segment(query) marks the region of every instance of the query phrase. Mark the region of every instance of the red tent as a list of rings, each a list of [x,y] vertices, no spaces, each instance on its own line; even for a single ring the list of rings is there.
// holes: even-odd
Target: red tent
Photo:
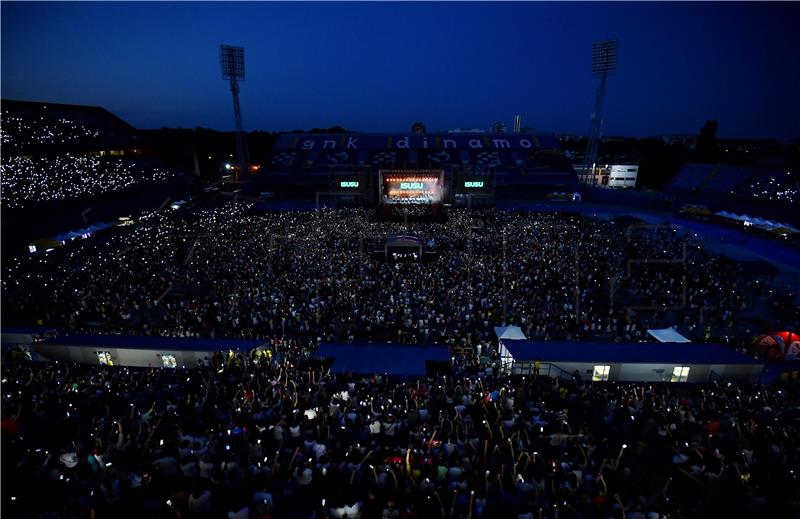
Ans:
[[[783,331],[762,335],[756,338],[753,344],[754,349],[760,354],[765,356],[770,360],[796,360],[800,359],[800,334],[788,331]]]

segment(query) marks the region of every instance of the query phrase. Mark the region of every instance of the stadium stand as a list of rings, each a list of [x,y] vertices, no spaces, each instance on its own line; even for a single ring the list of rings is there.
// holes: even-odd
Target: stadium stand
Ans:
[[[698,164],[687,164],[679,170],[668,189],[673,192],[702,193],[717,195],[730,194],[733,189],[747,181],[760,172],[751,168],[741,168],[724,165]]]
[[[712,193],[717,193],[721,194],[730,193],[732,189],[741,184],[751,177],[755,173],[747,169],[725,167],[723,168],[715,168],[696,189],[701,190],[706,190]]]
[[[2,116],[3,124],[0,133],[4,153],[22,154],[33,153],[37,151],[93,151],[129,148],[138,141],[137,132],[133,127],[101,107],[6,100],[2,100]]]
[[[2,105],[3,126],[0,135],[3,151],[0,172],[2,179],[2,208],[10,209],[38,208],[55,201],[86,200],[108,193],[125,190],[139,184],[164,181],[176,175],[153,158],[143,156],[140,141],[135,129],[103,108],[97,107],[11,101],[3,100]]]
[[[327,172],[329,166],[348,164],[362,166],[406,168],[413,167],[426,168],[447,167],[495,167],[506,172],[564,172],[570,169],[554,137],[529,135],[441,134],[412,135],[408,134],[281,134],[278,139],[268,160],[269,171],[302,173]]]
[[[753,178],[737,187],[735,191],[736,195],[742,197],[760,201],[786,203],[796,205],[800,204],[800,175],[789,171],[769,173]]]
[[[687,164],[679,170],[666,191],[673,193],[704,195],[715,197],[747,198],[753,200],[795,202],[800,191],[800,176],[790,171],[748,167],[738,167],[726,165],[698,164]]]
[[[266,190],[296,194],[307,194],[332,189],[336,184],[328,180],[333,171],[341,173],[360,171],[362,196],[371,201],[377,193],[377,179],[380,170],[440,170],[444,172],[444,185],[454,187],[453,192],[445,192],[445,198],[459,194],[459,182],[475,180],[472,176],[485,178],[484,190],[474,195],[523,197],[542,196],[554,192],[571,192],[580,190],[580,183],[554,136],[464,133],[458,134],[312,134],[286,133],[280,135],[266,158],[264,172],[252,178]],[[357,180],[354,176],[343,180]]]
[[[674,192],[690,192],[698,186],[708,174],[705,165],[686,165],[679,170],[668,187],[668,190]]]
[[[169,179],[173,174],[165,168],[153,165],[151,161],[136,158],[80,156],[65,153],[57,156],[40,157],[22,156],[4,157],[0,167],[0,175],[2,175],[3,206],[11,209],[46,203],[53,200],[66,200],[93,197],[107,192],[123,190],[135,184],[148,181],[161,181]]]

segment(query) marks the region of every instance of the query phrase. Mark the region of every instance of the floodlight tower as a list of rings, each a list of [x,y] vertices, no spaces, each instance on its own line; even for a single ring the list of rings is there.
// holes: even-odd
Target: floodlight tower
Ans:
[[[243,47],[239,47],[227,45],[220,45],[220,62],[222,70],[222,75],[224,80],[229,80],[233,101],[233,106],[236,129],[236,140],[239,165],[239,182],[246,180],[248,172],[248,158],[246,140],[243,132],[239,98],[239,81],[244,81],[245,77],[244,55],[244,51]]]
[[[602,121],[601,114],[603,98],[605,94],[606,81],[609,74],[617,69],[617,39],[598,41],[592,43],[592,74],[600,76],[600,83],[597,90],[594,108],[591,118],[591,127],[586,151],[584,171],[584,184],[588,180],[587,175],[591,175],[591,183],[593,187],[596,178],[594,173],[597,157]]]

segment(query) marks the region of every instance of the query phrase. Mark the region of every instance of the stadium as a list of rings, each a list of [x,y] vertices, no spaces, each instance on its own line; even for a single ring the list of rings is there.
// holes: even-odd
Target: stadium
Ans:
[[[800,451],[795,444],[800,408],[800,172],[793,161],[747,165],[686,159],[659,189],[610,189],[608,181],[587,181],[612,146],[592,133],[579,160],[563,138],[548,132],[445,131],[359,132],[334,129],[258,134],[143,129],[101,107],[2,99],[2,140],[2,517],[181,518],[656,518],[765,516],[794,517],[800,515]],[[240,125],[237,72],[229,68],[238,48],[223,46],[221,61]]]

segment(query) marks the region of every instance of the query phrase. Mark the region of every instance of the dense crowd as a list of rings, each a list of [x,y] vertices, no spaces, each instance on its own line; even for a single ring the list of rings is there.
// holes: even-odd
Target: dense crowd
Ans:
[[[79,144],[87,142],[93,142],[101,135],[98,131],[75,122],[63,116],[53,116],[23,117],[16,115],[5,109],[2,114],[2,130],[0,130],[0,142],[5,150],[21,150],[41,145]]]
[[[6,208],[20,208],[53,201],[86,198],[125,189],[139,183],[165,180],[174,175],[165,168],[158,167],[145,160],[113,157],[104,158],[88,155],[77,155],[65,153],[54,156],[4,156],[0,165],[0,174],[2,185],[2,205]]]
[[[134,225],[48,252],[7,260],[3,277],[4,306],[3,323],[55,325],[73,330],[142,333],[151,335],[221,337],[267,337],[277,334],[341,340],[387,340],[401,342],[448,342],[471,349],[489,342],[494,325],[517,324],[528,337],[646,341],[648,327],[673,325],[693,337],[732,335],[748,336],[758,330],[743,329],[762,306],[774,322],[790,326],[800,318],[791,290],[781,290],[745,271],[741,265],[710,253],[697,237],[669,229],[631,228],[618,223],[579,216],[493,210],[452,210],[442,222],[384,221],[373,217],[365,208],[255,214],[244,204],[231,202],[213,209],[184,208],[147,214]],[[387,236],[397,232],[419,236],[434,257],[424,262],[386,262],[381,254]]]
[[[378,374],[370,377],[337,376],[302,357],[300,343],[275,340],[266,351],[248,354],[215,354],[199,369],[139,369],[5,360],[2,365],[3,517],[136,518],[382,518],[569,518],[796,517],[800,512],[800,452],[797,446],[800,395],[796,383],[776,386],[593,383],[576,380],[559,382],[545,377],[507,378],[500,373],[457,373],[436,378],[394,380]]]

